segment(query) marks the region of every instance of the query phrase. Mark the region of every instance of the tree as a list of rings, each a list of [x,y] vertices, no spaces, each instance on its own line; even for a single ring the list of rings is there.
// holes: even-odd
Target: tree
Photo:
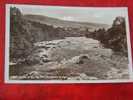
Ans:
[[[24,59],[31,53],[32,49],[32,44],[33,46],[31,39],[30,34],[27,30],[25,26],[26,26],[25,19],[24,21],[23,16],[18,8],[14,7],[11,7],[10,10],[10,57],[11,59],[9,60],[14,60],[15,58],[15,60],[19,58],[22,59]]]
[[[122,17],[116,17],[114,21],[113,22],[112,27],[110,27],[107,31],[103,28],[104,29],[99,28],[101,29],[95,30],[95,31],[91,33],[92,38],[99,40],[104,46],[110,48],[115,51],[118,52],[123,52],[126,56],[127,54],[127,45],[126,32],[125,19]]]

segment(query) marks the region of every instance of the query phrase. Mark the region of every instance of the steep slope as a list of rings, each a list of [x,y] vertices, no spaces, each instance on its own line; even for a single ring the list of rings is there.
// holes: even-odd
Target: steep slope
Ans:
[[[26,58],[29,54],[30,55],[31,52],[33,47],[33,39],[31,34],[26,26],[28,25],[24,19],[23,20],[23,16],[20,11],[20,10],[14,7],[10,9],[10,60],[13,61],[11,60],[15,61],[17,60]]]

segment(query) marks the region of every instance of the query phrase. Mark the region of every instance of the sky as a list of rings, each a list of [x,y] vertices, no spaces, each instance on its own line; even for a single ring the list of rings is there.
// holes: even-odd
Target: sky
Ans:
[[[75,21],[85,22],[100,23],[107,24],[111,25],[112,24],[114,19],[118,16],[128,17],[127,16],[127,8],[125,7],[72,7],[50,6],[46,6],[30,5],[12,5],[14,4],[8,6],[14,6],[20,9],[20,11],[24,14],[34,14],[47,16],[57,18],[62,20]]]

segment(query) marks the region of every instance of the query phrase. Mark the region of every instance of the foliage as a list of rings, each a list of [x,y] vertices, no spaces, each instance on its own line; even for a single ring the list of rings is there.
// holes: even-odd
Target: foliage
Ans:
[[[107,30],[103,29],[105,28],[96,30],[93,32],[92,32],[90,36],[95,39],[99,40],[104,46],[112,49],[117,52],[123,52],[126,56],[127,54],[127,43],[126,34],[125,19],[122,17],[116,17],[116,18],[113,22],[112,27]]]
[[[11,59],[9,60],[17,60],[19,58],[24,59],[31,53],[33,44],[32,43],[31,39],[28,37],[30,37],[30,33],[29,33],[27,28],[25,27],[26,25],[25,19],[24,21],[22,17],[23,16],[20,11],[20,10],[15,7],[11,7],[10,10],[10,55]]]

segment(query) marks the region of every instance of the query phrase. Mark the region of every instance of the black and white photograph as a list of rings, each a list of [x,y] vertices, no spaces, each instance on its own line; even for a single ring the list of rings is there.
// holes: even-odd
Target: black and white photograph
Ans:
[[[133,81],[132,68],[132,62],[130,36],[129,26],[128,9],[127,7],[82,7],[56,6],[34,5],[28,5],[10,4],[6,4],[6,16],[5,57],[5,82],[10,83],[98,83],[125,82],[129,82]]]

